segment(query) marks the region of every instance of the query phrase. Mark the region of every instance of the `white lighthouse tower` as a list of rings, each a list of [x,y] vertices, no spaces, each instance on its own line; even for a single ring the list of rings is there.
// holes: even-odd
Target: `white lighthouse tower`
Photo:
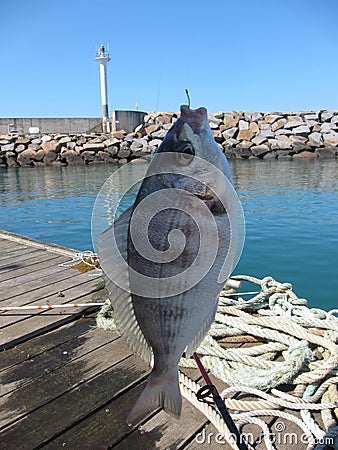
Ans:
[[[110,132],[110,128],[108,108],[107,85],[106,65],[110,60],[109,53],[105,49],[104,45],[101,45],[97,53],[95,60],[100,63],[100,80],[101,92],[102,114],[103,122],[102,124],[103,128],[103,132]]]

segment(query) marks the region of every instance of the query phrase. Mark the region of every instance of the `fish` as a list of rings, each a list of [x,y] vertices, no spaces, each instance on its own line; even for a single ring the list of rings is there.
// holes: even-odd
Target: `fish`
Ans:
[[[152,159],[136,196],[134,204],[121,214],[111,227],[99,236],[97,250],[103,271],[117,329],[133,351],[146,361],[152,368],[143,391],[131,410],[127,420],[132,423],[160,407],[176,418],[180,418],[182,403],[178,375],[178,366],[183,353],[187,358],[196,350],[206,335],[215,318],[218,295],[239,259],[238,228],[238,199],[234,189],[228,162],[219,145],[215,142],[209,125],[207,109],[203,107],[192,109],[186,105],[181,105],[179,118],[168,132]]]

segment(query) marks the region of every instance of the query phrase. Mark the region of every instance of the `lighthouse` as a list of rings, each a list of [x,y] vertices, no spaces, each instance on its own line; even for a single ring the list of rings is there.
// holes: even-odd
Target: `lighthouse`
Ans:
[[[101,45],[97,52],[97,57],[94,59],[100,63],[100,80],[101,94],[102,112],[102,116],[103,124],[102,122],[103,132],[110,132],[110,128],[108,108],[107,84],[107,79],[106,68],[107,62],[111,61],[110,60],[109,54],[105,49],[104,45]]]

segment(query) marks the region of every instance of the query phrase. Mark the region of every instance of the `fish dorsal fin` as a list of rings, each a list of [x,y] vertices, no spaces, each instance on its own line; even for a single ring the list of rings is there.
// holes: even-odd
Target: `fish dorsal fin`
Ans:
[[[97,248],[97,252],[100,259],[100,263],[105,276],[106,286],[113,310],[114,321],[118,330],[121,335],[127,342],[133,352],[137,354],[150,365],[152,365],[152,352],[141,330],[135,315],[132,299],[130,291],[128,266],[127,261],[128,237],[129,222],[134,207],[130,207],[118,218],[114,224],[105,231],[98,237]]]
[[[185,353],[186,353],[186,357],[190,357],[193,353],[199,346],[207,334],[211,326],[215,319],[216,309],[217,311],[218,300],[215,301],[215,306],[213,310],[209,316],[205,321],[199,332],[187,346]]]

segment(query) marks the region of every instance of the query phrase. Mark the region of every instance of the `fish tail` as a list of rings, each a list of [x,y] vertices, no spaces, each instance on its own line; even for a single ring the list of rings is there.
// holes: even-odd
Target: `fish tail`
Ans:
[[[134,423],[139,418],[143,417],[148,413],[156,409],[161,407],[168,413],[178,419],[180,415],[182,406],[182,399],[179,386],[178,376],[178,372],[175,368],[175,372],[168,372],[157,374],[153,370],[149,376],[145,387],[139,398],[137,400],[132,410],[127,419],[128,423]]]

